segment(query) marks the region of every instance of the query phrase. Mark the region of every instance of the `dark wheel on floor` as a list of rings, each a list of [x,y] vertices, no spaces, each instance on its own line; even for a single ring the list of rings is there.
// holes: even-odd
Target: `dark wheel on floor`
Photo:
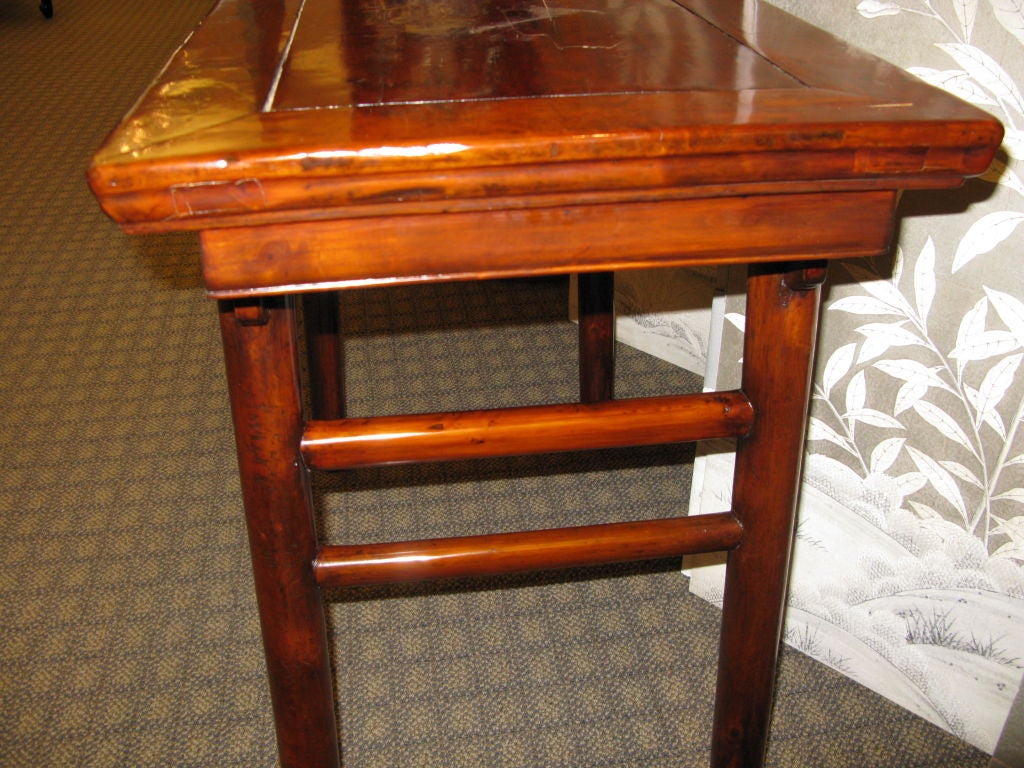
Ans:
[[[52,18],[53,14],[53,9],[52,0],[42,0],[40,4],[39,8],[44,17],[48,18]]]

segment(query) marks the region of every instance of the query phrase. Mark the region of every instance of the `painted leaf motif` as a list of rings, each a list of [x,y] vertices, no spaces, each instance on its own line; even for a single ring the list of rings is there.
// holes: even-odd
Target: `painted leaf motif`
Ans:
[[[855,453],[845,438],[821,420],[815,417],[811,417],[809,421],[807,440],[809,441],[824,440],[835,444],[852,453]]]
[[[1008,32],[1024,44],[1024,0],[988,0],[993,8],[994,15]]]
[[[979,256],[989,252],[1011,235],[1019,224],[1024,220],[1024,213],[1013,211],[998,211],[987,214],[972,224],[959,243],[952,263],[952,272],[955,273]]]
[[[948,390],[949,388],[938,375],[939,367],[928,368],[914,359],[887,359],[874,362],[873,367],[895,378],[909,382],[917,382]]]
[[[1010,352],[1020,346],[1015,335],[1007,331],[999,331],[993,330],[977,334],[966,340],[964,346],[959,346],[950,352],[950,357],[961,361],[974,361],[981,360]]]
[[[961,463],[949,460],[944,460],[939,462],[942,467],[957,477],[979,488],[985,488],[980,479],[968,468]]]
[[[897,246],[893,259],[891,281],[894,286],[898,286],[902,277],[905,263],[904,253],[902,247]]]
[[[966,42],[970,41],[972,34],[977,13],[978,0],[952,0],[955,12],[961,28],[962,36],[962,40]]]
[[[1024,488],[1018,487],[992,497],[992,501],[999,500],[1008,500],[1024,504]]]
[[[1024,114],[1024,99],[1013,80],[999,63],[979,48],[968,44],[960,43],[943,44],[939,43],[937,47],[946,52],[981,85],[987,89],[1001,102],[1016,109],[1020,113]]]
[[[908,314],[909,306],[905,298],[892,281],[880,278],[877,274],[851,263],[844,265],[845,269],[857,280],[861,288],[900,314]]]
[[[1001,417],[997,411],[990,411],[983,416],[983,421],[991,426],[994,431],[1003,439],[1005,440],[1007,436],[1006,428]]]
[[[879,336],[866,339],[862,344],[857,357],[857,364],[864,364],[879,357],[887,352],[891,345],[885,337]]]
[[[1024,196],[1024,183],[1016,173],[1004,162],[996,157],[988,168],[979,178],[992,183],[996,183],[1007,187]],[[1020,1],[1024,4],[1024,0]]]
[[[956,345],[949,355],[951,359],[957,360],[958,377],[962,377],[965,366],[968,361],[975,359],[984,359],[990,347],[997,346],[988,344],[985,336],[986,332],[985,327],[989,302],[986,297],[982,297],[975,304],[962,318],[957,333]]]
[[[932,239],[929,235],[915,263],[914,272],[914,283],[916,304],[922,324],[926,326],[926,321],[932,305],[936,289],[935,276],[935,247]]]
[[[1005,520],[999,521],[998,525],[993,529],[993,533],[996,533],[1008,536],[1013,541],[1024,543],[1024,516],[1018,516]]]
[[[886,0],[863,0],[857,6],[857,10],[864,18],[874,18],[899,14],[901,10],[900,6],[894,2]]]
[[[861,315],[900,315],[904,314],[888,304],[870,296],[851,296],[838,299],[830,304],[829,309]]]
[[[829,398],[832,389],[849,371],[852,365],[856,344],[851,343],[838,348],[829,358],[824,368],[822,383],[825,398]]]
[[[974,422],[976,427],[983,423],[988,423],[1000,437],[1005,440],[1007,436],[1003,421],[997,410],[992,410],[982,413],[980,406],[980,402],[981,398],[978,390],[966,385],[965,384],[964,391],[967,399],[975,411]]]
[[[903,424],[891,416],[875,409],[862,408],[860,409],[848,411],[845,415],[849,419],[861,422],[876,427],[892,429],[903,429]]]
[[[862,410],[866,401],[866,379],[864,371],[859,371],[851,380],[847,388],[845,405],[847,412],[852,412]]]
[[[941,514],[936,510],[930,506],[916,501],[911,501],[910,505],[917,515],[920,518],[924,520],[933,519],[943,519]]]
[[[907,450],[918,469],[941,496],[954,507],[961,517],[965,526],[969,523],[966,507],[959,486],[951,475],[931,457],[912,446],[907,446]]]
[[[1019,353],[1007,357],[995,364],[985,376],[978,390],[978,411],[984,416],[989,413],[995,411],[1013,381],[1014,376],[1024,355]]]
[[[926,67],[909,67],[908,71],[929,84],[976,105],[997,105],[996,101],[974,82],[966,71],[957,69],[942,70]]]
[[[898,476],[895,480],[901,494],[904,498],[916,492],[925,486],[927,482],[926,476],[919,472],[911,472]]]
[[[869,462],[870,472],[879,474],[883,473],[892,466],[902,449],[905,442],[905,438],[888,438],[878,443],[872,451]]]
[[[915,403],[913,408],[922,418],[944,435],[973,453],[973,449],[965,433],[955,420],[947,412],[930,402],[922,399]]]
[[[894,410],[894,414],[898,415],[910,408],[923,397],[928,392],[929,386],[927,383],[915,381],[907,381],[899,388],[895,401]]]
[[[1008,460],[1003,464],[1006,466],[1017,465],[1024,464],[1024,454],[1020,454]]]
[[[1016,337],[1020,343],[1024,345],[1024,303],[1012,295],[992,289],[986,286],[985,291],[989,300],[1003,322]]]
[[[885,340],[889,346],[904,346],[915,345],[926,346],[919,335],[903,327],[906,321],[902,320],[894,323],[868,323],[860,326],[854,330],[869,340]]]
[[[954,349],[950,354],[951,357],[963,360],[965,356],[956,354],[970,345],[972,338],[984,333],[988,307],[988,301],[986,297],[981,297],[972,308],[965,313],[958,328],[956,343]],[[963,364],[959,366],[962,373]]]

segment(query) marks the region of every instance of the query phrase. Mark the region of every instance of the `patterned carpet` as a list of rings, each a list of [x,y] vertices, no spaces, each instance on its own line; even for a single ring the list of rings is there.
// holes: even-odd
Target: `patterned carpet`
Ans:
[[[234,461],[214,308],[200,290],[194,237],[127,237],[101,215],[82,175],[90,154],[209,5],[208,0],[56,0],[55,18],[44,21],[34,0],[0,0],[0,350],[0,767],[273,766],[276,758]],[[718,610],[690,596],[674,562],[575,573],[496,579],[444,586],[365,589],[340,595],[330,610],[347,767],[381,766],[550,768],[698,766],[706,764]],[[344,316],[352,414],[571,400],[574,386],[574,330],[566,319],[564,281],[543,280],[358,292],[346,296]],[[685,506],[689,488],[688,447],[352,472],[317,480],[324,527],[335,540],[462,533],[673,514]],[[784,653],[770,766],[982,768],[985,756],[802,655]],[[620,349],[623,396],[696,389],[694,377],[629,349]]]

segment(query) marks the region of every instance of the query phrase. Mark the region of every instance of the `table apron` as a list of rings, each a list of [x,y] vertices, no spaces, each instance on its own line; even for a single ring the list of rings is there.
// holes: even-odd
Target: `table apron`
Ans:
[[[665,266],[842,258],[886,253],[894,230],[895,190],[762,195],[629,203],[325,220],[207,230],[201,234],[204,282],[211,297],[232,298],[367,286],[450,280],[464,280]]]

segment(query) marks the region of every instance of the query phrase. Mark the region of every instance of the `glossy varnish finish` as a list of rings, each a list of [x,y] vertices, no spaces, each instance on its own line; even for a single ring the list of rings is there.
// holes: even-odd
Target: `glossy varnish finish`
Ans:
[[[485,210],[400,216],[370,216],[319,221],[314,228],[305,222],[219,228],[202,232],[204,280],[211,296],[226,298],[307,290],[412,283],[440,279],[474,279],[644,267],[847,257],[876,255],[886,249],[891,233],[895,193],[886,189],[840,194],[804,193],[721,196],[677,200],[671,191],[659,200],[613,204],[602,199],[588,206],[575,199],[537,208]]]
[[[247,520],[282,766],[335,768],[339,762],[321,588],[572,566],[717,550],[729,552],[712,752],[714,768],[753,768],[763,761],[795,514],[821,278],[828,260],[883,254],[893,233],[896,196],[904,189],[953,187],[987,167],[1002,131],[992,118],[756,0],[222,0],[97,153],[88,178],[104,209],[128,231],[200,230],[207,292],[218,299]],[[308,472],[318,469],[657,443],[715,437],[738,439],[733,509],[709,516],[369,545],[323,544],[317,539]],[[363,286],[580,272],[580,403],[515,409],[345,419],[336,291]],[[614,401],[613,274],[627,268],[750,263],[742,391]],[[301,299],[310,361],[312,414],[304,414],[295,306]]]
[[[730,550],[742,540],[742,528],[736,517],[728,512],[707,515],[633,522],[405,542],[363,545],[326,546],[320,549],[315,565],[317,582],[323,587],[340,587],[486,575],[675,557],[693,553]]]
[[[480,198],[518,197],[521,205],[546,203],[536,193],[613,191],[621,198],[676,185],[691,162],[698,162],[700,174],[689,185],[858,178],[891,187],[956,184],[963,175],[982,171],[999,133],[998,124],[893,68],[859,54],[760,2],[750,0],[609,2],[473,2],[466,0],[323,2],[224,0],[94,160],[90,182],[110,214],[135,230],[201,227],[321,215],[334,209],[400,202],[433,202],[435,210],[453,210]],[[602,161],[634,161],[629,173],[601,166]]]
[[[724,74],[716,68],[727,61],[734,88],[795,88],[799,83],[750,49],[723,35],[707,35],[707,22],[696,14],[680,13],[673,0],[651,0],[635,8],[613,0],[567,3],[509,2],[505,0],[419,0],[397,3],[360,0],[353,2],[317,4],[307,12],[309,17],[298,29],[278,86],[266,108],[274,111],[349,106],[439,103],[559,96],[585,96],[717,89]]]
[[[308,422],[302,441],[303,456],[310,468],[331,470],[412,462],[467,459],[693,441],[701,439],[737,437],[747,432],[754,416],[749,402],[741,391],[599,402],[588,404],[543,406],[400,416]]]
[[[282,766],[338,766],[339,750],[334,718],[332,681],[329,673],[326,630],[320,594],[312,577],[312,562],[318,550],[313,519],[309,476],[299,457],[299,434],[302,428],[298,381],[299,367],[295,312],[289,299],[251,304],[221,302],[220,316],[232,410],[258,604],[272,697],[275,709],[278,744]]]

